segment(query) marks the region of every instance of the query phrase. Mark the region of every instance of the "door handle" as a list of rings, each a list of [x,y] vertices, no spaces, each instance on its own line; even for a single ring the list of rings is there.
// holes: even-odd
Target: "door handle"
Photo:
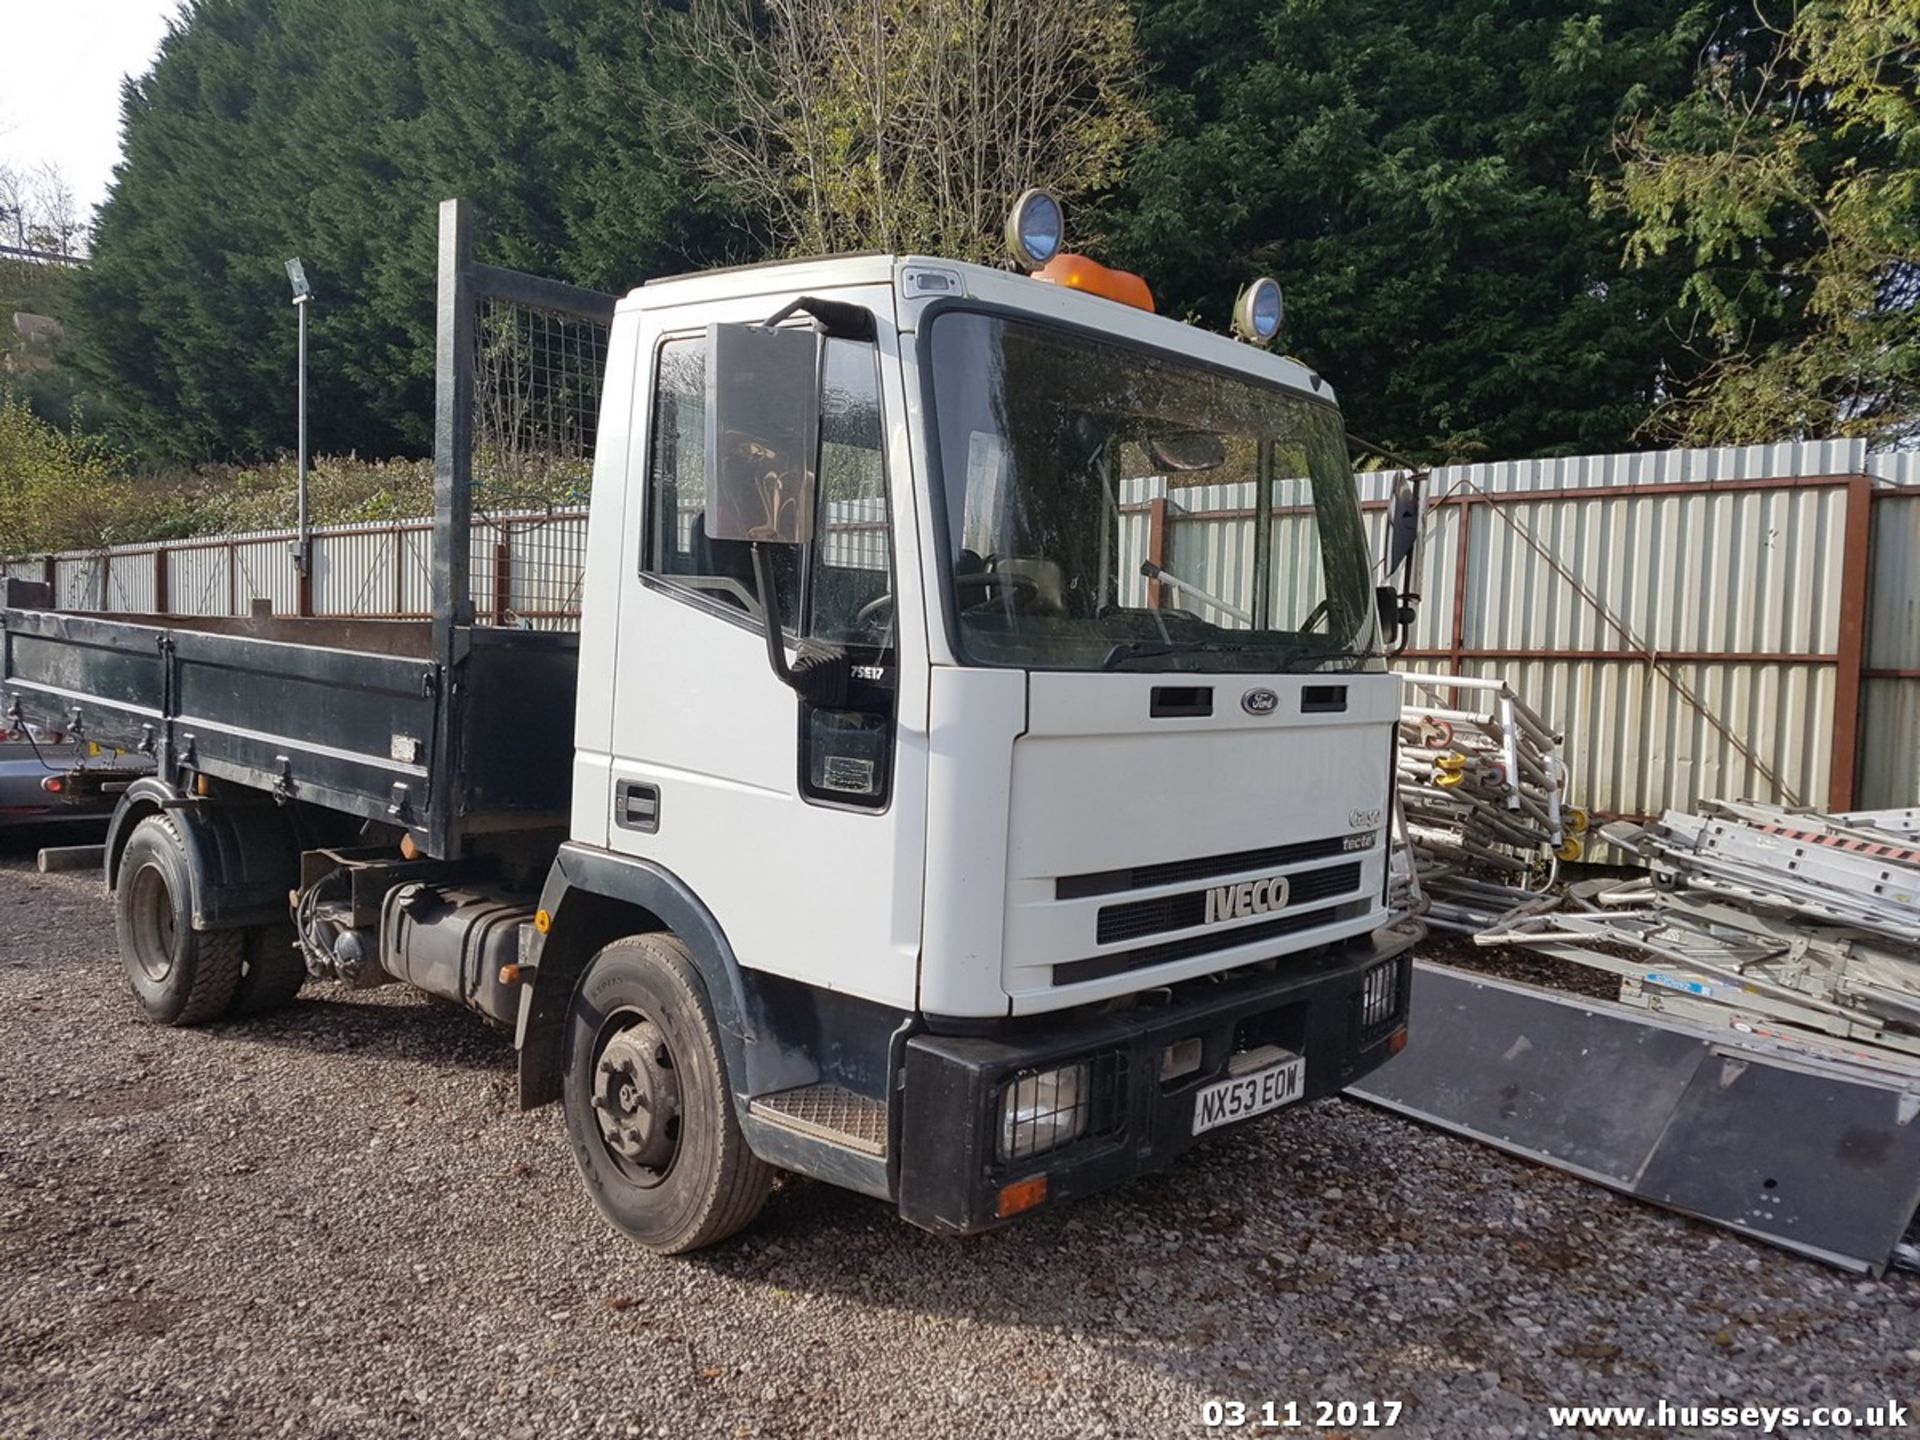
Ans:
[[[660,807],[660,794],[657,785],[621,780],[616,783],[614,802],[614,821],[618,827],[654,834],[659,830]]]

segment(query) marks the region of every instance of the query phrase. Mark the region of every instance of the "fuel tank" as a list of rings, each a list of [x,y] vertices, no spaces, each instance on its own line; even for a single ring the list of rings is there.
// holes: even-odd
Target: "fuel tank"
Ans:
[[[454,887],[418,882],[393,887],[382,905],[380,936],[382,965],[389,973],[423,991],[457,1002],[504,1026],[515,1023],[519,1006],[519,986],[501,982],[501,968],[519,960],[521,927],[531,923],[535,907],[529,898],[483,889]]]

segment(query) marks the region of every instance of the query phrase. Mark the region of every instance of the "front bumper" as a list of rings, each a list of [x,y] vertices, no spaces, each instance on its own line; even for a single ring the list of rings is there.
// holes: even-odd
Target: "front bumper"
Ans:
[[[1417,931],[1385,930],[1344,943],[1313,961],[1283,959],[1276,970],[1184,987],[1163,1004],[1034,1025],[991,1037],[917,1034],[905,1046],[898,1201],[902,1217],[926,1229],[972,1234],[1004,1223],[1002,1191],[1044,1174],[1046,1205],[1085,1195],[1166,1165],[1200,1139],[1191,1133],[1196,1091],[1228,1077],[1228,1062],[1235,1053],[1272,1045],[1306,1057],[1303,1101],[1334,1094],[1388,1059],[1406,1019],[1412,965],[1404,953],[1420,938]],[[1084,1059],[1110,1079],[1085,1136],[1034,1158],[1002,1162],[995,1153],[1002,1093],[1015,1076]],[[1362,1025],[1362,981],[1377,965],[1398,960],[1390,1016]],[[1196,1038],[1202,1043],[1198,1070],[1162,1081],[1161,1058],[1170,1045]]]

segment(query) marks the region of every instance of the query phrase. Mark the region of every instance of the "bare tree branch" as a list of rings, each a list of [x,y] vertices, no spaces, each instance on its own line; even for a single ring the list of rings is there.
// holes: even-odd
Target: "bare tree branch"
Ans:
[[[1021,189],[1042,184],[1069,196],[1110,186],[1150,128],[1144,106],[1143,72],[1130,7],[1117,0],[798,0],[695,0],[688,12],[659,16],[658,39],[699,81],[659,97],[713,186],[744,206],[788,251],[820,253],[863,248],[914,249],[981,261],[998,256],[998,220]]]

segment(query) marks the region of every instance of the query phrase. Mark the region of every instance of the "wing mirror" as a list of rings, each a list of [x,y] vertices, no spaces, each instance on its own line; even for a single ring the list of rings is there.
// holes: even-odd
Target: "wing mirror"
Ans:
[[[707,333],[705,385],[705,441],[708,490],[704,524],[708,540],[803,545],[812,537],[822,349],[822,337],[815,329],[780,328],[743,324],[710,324]]]
[[[1389,652],[1398,655],[1410,644],[1420,596],[1415,587],[1418,578],[1417,561],[1422,520],[1420,492],[1429,475],[1424,471],[1414,471],[1397,480],[1389,506],[1383,570],[1386,582],[1375,589],[1383,639],[1395,637]]]
[[[1417,550],[1421,524],[1419,486],[1427,477],[1423,474],[1403,478],[1396,484],[1389,511],[1387,542],[1386,572],[1390,575],[1406,566]]]
[[[814,536],[821,407],[826,336],[873,340],[876,326],[871,311],[848,303],[803,296],[761,324],[716,323],[708,325],[705,378],[705,535],[710,542],[749,544],[761,604],[769,665],[779,679],[812,705],[831,708],[845,705],[851,679],[850,660],[841,648],[802,640],[792,661],[787,656],[770,546],[806,546]],[[810,316],[811,327],[781,326],[781,322],[800,312]]]

